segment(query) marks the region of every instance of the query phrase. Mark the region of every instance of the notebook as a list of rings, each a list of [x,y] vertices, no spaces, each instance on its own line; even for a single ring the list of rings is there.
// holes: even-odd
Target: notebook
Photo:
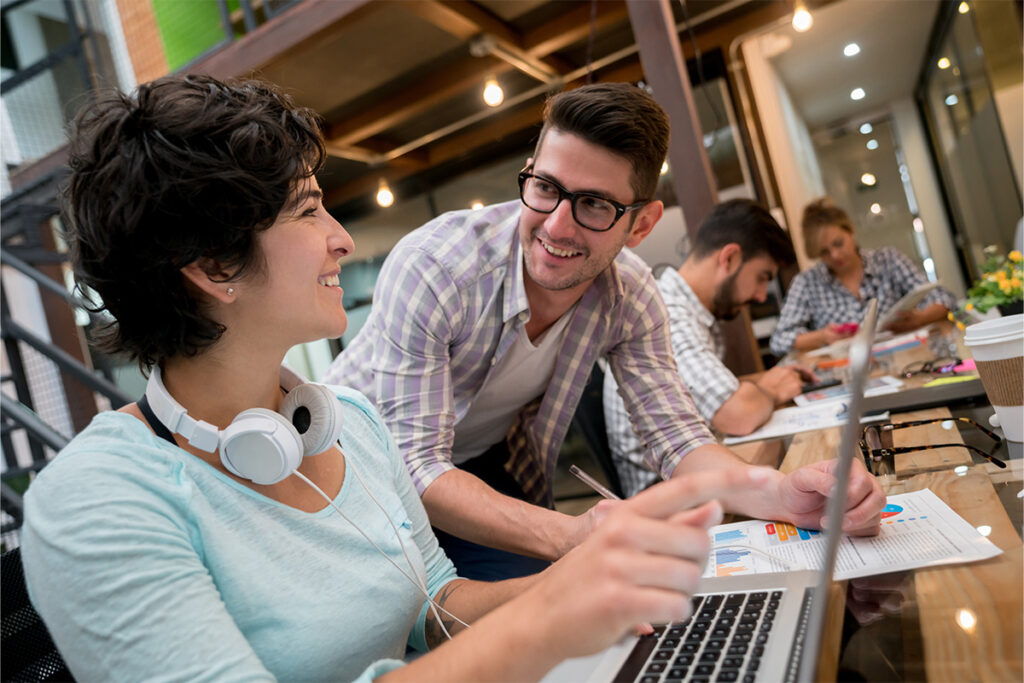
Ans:
[[[828,596],[841,534],[825,534],[824,562],[819,570],[704,578],[694,599],[694,612],[688,621],[656,626],[652,636],[626,638],[610,648],[592,656],[566,660],[549,672],[543,683],[587,681],[661,683],[680,681],[801,681],[814,681]],[[861,327],[849,346],[851,370],[849,416],[842,435],[837,473],[837,490],[846,491],[851,464],[856,452],[864,401],[863,394],[870,367],[871,348],[877,319],[877,300],[871,300]],[[840,528],[845,505],[843,497],[830,498],[826,510],[829,528]]]

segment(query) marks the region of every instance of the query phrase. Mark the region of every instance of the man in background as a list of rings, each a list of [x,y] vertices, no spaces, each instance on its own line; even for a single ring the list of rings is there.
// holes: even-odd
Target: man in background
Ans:
[[[813,377],[809,370],[796,366],[774,367],[756,378],[739,380],[723,363],[724,345],[717,321],[734,319],[751,301],[764,302],[768,286],[781,267],[795,263],[795,254],[789,237],[767,210],[750,200],[738,199],[719,204],[700,226],[688,258],[678,270],[666,270],[657,281],[668,310],[673,351],[680,374],[704,419],[720,432],[733,435],[748,435],[767,421],[775,409],[800,393],[803,382]],[[634,432],[613,375],[606,372],[604,383],[604,411],[610,449],[625,494],[632,495],[662,478],[644,464],[643,450]]]

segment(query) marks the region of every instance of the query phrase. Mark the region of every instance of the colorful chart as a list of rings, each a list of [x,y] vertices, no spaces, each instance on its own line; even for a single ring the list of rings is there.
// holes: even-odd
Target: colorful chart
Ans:
[[[891,517],[897,515],[903,511],[903,507],[893,504],[886,504],[881,513],[881,517],[883,518]]]
[[[765,524],[764,528],[768,538],[769,543],[776,545],[787,543],[805,541],[809,540],[820,535],[821,531],[799,528],[792,524],[785,522],[770,522]]]
[[[714,544],[717,546],[722,543],[725,547],[714,549],[713,553],[715,564],[715,576],[721,576],[748,573],[753,569],[750,563],[750,551],[742,548],[730,547],[730,543],[745,544],[749,541],[747,534],[743,530],[734,529],[714,534]]]

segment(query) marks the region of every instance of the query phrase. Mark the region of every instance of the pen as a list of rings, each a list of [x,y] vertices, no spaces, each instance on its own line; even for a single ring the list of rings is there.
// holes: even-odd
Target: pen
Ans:
[[[605,498],[613,500],[620,500],[622,499],[575,465],[570,465],[570,472],[579,479]]]

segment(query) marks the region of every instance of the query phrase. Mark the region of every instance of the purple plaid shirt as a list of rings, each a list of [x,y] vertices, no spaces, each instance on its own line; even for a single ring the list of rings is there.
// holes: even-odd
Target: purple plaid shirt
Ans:
[[[355,387],[373,399],[393,434],[420,494],[439,476],[456,466],[450,461],[456,423],[462,419],[493,366],[504,356],[530,317],[523,281],[521,247],[518,237],[519,200],[477,210],[446,213],[403,238],[387,257],[377,282],[372,312],[358,335],[333,363],[323,381]],[[625,249],[585,292],[572,317],[549,386],[541,398],[523,407],[507,436],[511,458],[507,468],[534,503],[548,504],[559,450],[595,360],[606,356],[652,469],[668,478],[684,455],[698,446],[715,442],[677,372],[671,349],[667,313],[648,266]]]

